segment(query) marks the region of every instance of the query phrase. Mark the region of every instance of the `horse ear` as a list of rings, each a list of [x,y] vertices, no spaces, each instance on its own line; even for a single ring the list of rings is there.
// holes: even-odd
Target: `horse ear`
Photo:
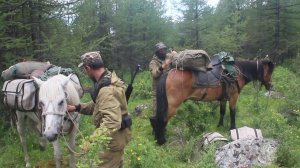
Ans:
[[[39,79],[40,78],[32,77],[37,85],[40,86],[45,82]]]
[[[64,79],[61,83],[63,86],[64,87],[66,87],[68,82],[69,82],[70,78],[71,78],[72,74],[71,74],[67,76],[68,77]]]

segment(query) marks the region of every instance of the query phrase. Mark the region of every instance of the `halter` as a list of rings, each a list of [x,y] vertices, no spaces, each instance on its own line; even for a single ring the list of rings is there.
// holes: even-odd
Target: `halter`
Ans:
[[[65,116],[62,119],[60,130],[60,134],[69,133],[73,130],[75,123],[74,123],[76,120],[79,114],[77,113],[78,114],[74,117],[73,117],[68,113],[67,108],[65,111],[53,112],[55,111],[51,112],[42,112],[43,120],[42,119],[43,131],[45,128],[45,116],[48,115],[52,115]],[[72,123],[71,124],[70,128],[67,132],[63,132],[64,122],[64,121],[68,121]],[[68,95],[65,91],[65,98],[64,100],[68,101]]]

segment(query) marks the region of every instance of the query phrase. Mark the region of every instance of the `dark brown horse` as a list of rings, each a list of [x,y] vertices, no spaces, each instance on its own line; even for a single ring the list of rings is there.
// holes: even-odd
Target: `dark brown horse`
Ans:
[[[270,60],[255,61],[235,61],[236,74],[234,78],[232,78],[231,82],[224,82],[228,84],[223,84],[221,77],[219,81],[219,85],[215,85],[214,87],[208,86],[195,87],[195,76],[192,71],[184,71],[176,69],[173,69],[161,77],[160,81],[157,88],[157,109],[156,118],[152,122],[152,126],[155,134],[155,138],[160,145],[166,143],[165,135],[167,123],[176,113],[178,108],[185,100],[189,99],[201,101],[212,101],[216,100],[220,101],[220,118],[218,126],[223,126],[223,121],[226,109],[226,104],[228,100],[229,102],[231,123],[230,124],[230,129],[236,128],[235,121],[235,111],[236,105],[241,89],[248,83],[252,81],[260,81],[262,86],[263,84],[268,91],[272,87],[271,80],[272,73],[274,68],[274,64]]]

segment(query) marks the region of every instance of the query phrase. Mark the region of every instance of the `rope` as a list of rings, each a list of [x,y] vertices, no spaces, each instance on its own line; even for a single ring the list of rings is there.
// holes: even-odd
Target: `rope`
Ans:
[[[67,117],[69,118],[73,118],[73,119],[70,120],[74,126],[73,129],[74,129],[75,126],[75,128],[80,134],[82,138],[82,139],[86,140],[85,139],[83,135],[78,126],[79,125],[76,125],[75,121],[77,118],[79,114],[74,118],[72,117],[70,113],[67,111],[66,114],[67,112]],[[69,145],[69,143],[66,143],[68,148],[71,152],[79,156],[86,154],[86,152],[80,152],[80,153],[73,150]],[[65,137],[64,133],[61,134],[63,138],[65,141],[66,142],[68,142],[67,141]],[[62,123],[64,124],[63,121]]]

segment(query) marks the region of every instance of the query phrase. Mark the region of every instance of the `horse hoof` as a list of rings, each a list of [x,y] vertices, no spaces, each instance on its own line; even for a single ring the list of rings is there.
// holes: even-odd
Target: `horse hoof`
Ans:
[[[26,168],[31,167],[31,164],[30,163],[26,163]]]
[[[162,140],[157,140],[157,144],[161,146],[162,145],[166,143],[166,139],[160,139]]]

